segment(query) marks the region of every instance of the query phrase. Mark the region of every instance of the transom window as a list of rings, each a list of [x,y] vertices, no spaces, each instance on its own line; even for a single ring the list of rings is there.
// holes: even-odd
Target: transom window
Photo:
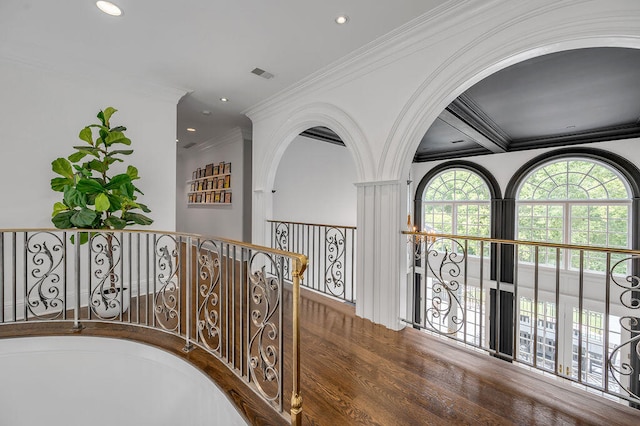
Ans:
[[[490,191],[484,179],[474,172],[460,168],[453,168],[441,172],[430,180],[425,189],[423,199],[423,217],[426,231],[433,231],[437,233],[484,237],[490,237]],[[479,243],[469,242],[468,255],[479,255]],[[489,254],[489,244],[485,244],[485,254]]]
[[[528,241],[535,241],[615,248],[630,248],[629,224],[631,207],[630,192],[627,182],[611,167],[603,163],[587,159],[563,159],[547,163],[532,171],[524,180],[519,189],[517,199],[517,239]],[[606,254],[586,251],[584,255],[583,264],[585,270],[605,272]],[[567,255],[561,252],[560,257],[561,267],[575,269],[580,267],[580,252],[573,250]],[[539,264],[556,265],[556,250],[539,248]],[[519,257],[521,261],[534,262],[534,247],[520,246]]]

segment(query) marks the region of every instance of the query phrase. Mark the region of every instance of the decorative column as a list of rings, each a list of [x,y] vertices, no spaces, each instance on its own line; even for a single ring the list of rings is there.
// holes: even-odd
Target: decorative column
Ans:
[[[403,328],[404,324],[399,320],[402,289],[406,286],[406,263],[407,249],[406,240],[400,232],[406,224],[406,184],[400,181],[376,181],[356,184],[358,192],[357,239],[356,307],[357,315],[395,330]]]
[[[265,220],[271,219],[272,211],[272,193],[268,193],[261,189],[253,190],[252,207],[252,224],[251,229],[252,233],[251,238],[251,242],[257,245],[270,246],[270,237],[269,233],[270,229]]]

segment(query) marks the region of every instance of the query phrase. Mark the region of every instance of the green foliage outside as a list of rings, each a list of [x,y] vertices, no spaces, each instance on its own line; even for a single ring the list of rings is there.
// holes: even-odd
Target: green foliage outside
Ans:
[[[121,229],[133,225],[149,225],[154,221],[140,212],[149,213],[149,207],[137,201],[137,194],[143,194],[132,182],[139,179],[137,168],[131,165],[127,167],[126,172],[110,175],[110,167],[115,163],[123,162],[122,156],[127,156],[133,153],[133,149],[121,149],[122,145],[129,147],[132,141],[125,136],[126,127],[122,126],[111,127],[110,120],[116,109],[109,107],[97,114],[100,123],[88,125],[80,131],[79,138],[85,145],[74,146],[75,152],[65,158],[58,158],[52,162],[52,170],[59,176],[51,179],[51,187],[54,191],[63,193],[62,200],[53,204],[52,223],[59,229],[79,228],[84,229]],[[89,236],[83,233],[82,237],[85,241]],[[94,139],[94,130],[98,132]]]

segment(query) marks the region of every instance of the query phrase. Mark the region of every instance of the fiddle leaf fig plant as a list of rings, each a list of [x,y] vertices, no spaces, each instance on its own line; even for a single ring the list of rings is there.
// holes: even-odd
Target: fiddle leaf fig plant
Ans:
[[[80,131],[79,138],[84,144],[73,147],[76,151],[66,158],[58,158],[52,162],[52,169],[58,176],[51,180],[51,188],[55,191],[64,193],[62,200],[53,205],[52,222],[57,228],[64,229],[72,228],[93,229],[122,229],[131,225],[149,225],[154,221],[142,213],[150,213],[149,207],[137,201],[137,194],[145,195],[132,183],[139,178],[137,168],[131,165],[127,165],[126,172],[112,175],[110,168],[113,164],[123,162],[122,157],[133,153],[133,149],[122,149],[122,146],[129,147],[132,141],[125,136],[126,127],[120,126],[111,127],[110,121],[116,109],[109,107],[96,114],[101,123],[88,125]],[[86,239],[87,235],[83,233],[81,238]]]

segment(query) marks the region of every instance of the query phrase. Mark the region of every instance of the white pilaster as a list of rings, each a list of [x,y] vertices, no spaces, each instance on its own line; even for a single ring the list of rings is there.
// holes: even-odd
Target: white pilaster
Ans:
[[[251,242],[257,245],[270,246],[270,237],[269,233],[270,229],[266,221],[271,218],[272,212],[272,194],[261,189],[253,190],[252,209],[252,235]]]
[[[403,325],[399,320],[400,296],[400,289],[406,280],[406,245],[400,232],[405,221],[402,217],[406,202],[405,186],[399,181],[384,181],[380,182],[369,182],[356,184],[358,189],[357,248],[356,314],[394,330],[402,329]]]

